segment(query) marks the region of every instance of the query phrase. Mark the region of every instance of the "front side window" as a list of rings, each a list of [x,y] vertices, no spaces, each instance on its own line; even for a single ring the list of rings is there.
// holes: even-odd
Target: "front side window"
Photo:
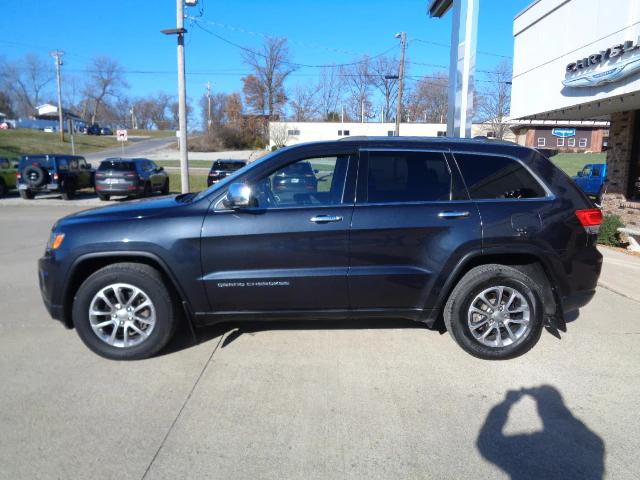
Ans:
[[[366,202],[372,203],[422,202],[427,201],[445,201],[451,199],[452,185],[452,176],[443,153],[433,152],[370,152],[368,164]]]
[[[456,153],[455,158],[459,166],[470,195],[472,199],[534,198],[540,198],[545,197],[545,190],[540,184],[522,164],[511,158],[478,154]]]
[[[251,185],[255,199],[255,206],[259,208],[281,208],[303,206],[325,206],[341,204],[347,170],[349,155],[309,158],[297,161],[275,171]]]

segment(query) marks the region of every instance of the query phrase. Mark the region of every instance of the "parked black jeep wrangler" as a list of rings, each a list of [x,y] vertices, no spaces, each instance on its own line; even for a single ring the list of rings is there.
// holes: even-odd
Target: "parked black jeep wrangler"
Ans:
[[[77,190],[94,186],[94,171],[84,158],[79,156],[49,154],[51,155],[35,155],[23,156],[20,160],[17,176],[20,196],[24,199],[33,199],[36,193],[60,192],[63,199],[67,200],[74,197]]]

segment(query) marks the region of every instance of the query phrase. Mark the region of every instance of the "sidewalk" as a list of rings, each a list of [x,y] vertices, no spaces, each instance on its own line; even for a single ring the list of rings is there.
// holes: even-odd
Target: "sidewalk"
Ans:
[[[602,272],[598,284],[602,287],[632,299],[640,303],[640,256],[630,255],[608,247],[598,246],[599,250],[604,257]]]

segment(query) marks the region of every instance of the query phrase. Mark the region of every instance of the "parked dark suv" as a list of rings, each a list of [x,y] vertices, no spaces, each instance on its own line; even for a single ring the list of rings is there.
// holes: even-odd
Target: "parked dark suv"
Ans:
[[[24,199],[33,199],[36,193],[43,193],[60,192],[64,200],[73,199],[78,189],[93,188],[94,171],[82,156],[61,155],[52,154],[50,155],[35,155],[23,156],[20,160],[17,174],[19,195]]]
[[[75,328],[86,345],[101,356],[117,359],[143,358],[157,353],[172,337],[181,310],[193,326],[240,320],[363,318],[406,318],[434,326],[441,317],[452,336],[467,352],[485,359],[505,359],[524,353],[538,341],[546,318],[559,317],[588,303],[594,295],[602,261],[595,242],[602,214],[562,171],[536,151],[513,144],[492,141],[387,137],[296,145],[276,151],[202,192],[82,212],[63,218],[54,225],[46,251],[38,266],[43,300],[52,316]],[[318,180],[316,190],[274,191],[281,174],[302,163],[308,164]]]
[[[153,161],[142,158],[110,158],[102,161],[95,175],[95,188],[100,199],[106,201],[113,195],[123,195],[127,196],[136,195],[148,196],[155,192],[169,194],[169,178],[163,167],[159,167]]]
[[[209,186],[225,178],[245,166],[246,166],[247,162],[243,160],[239,160],[227,159],[229,160],[218,159],[213,162],[207,178],[207,185]]]

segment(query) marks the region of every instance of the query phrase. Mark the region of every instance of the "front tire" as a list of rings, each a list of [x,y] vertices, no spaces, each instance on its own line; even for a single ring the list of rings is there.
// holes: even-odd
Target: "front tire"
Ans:
[[[106,194],[98,194],[99,199],[102,201],[108,201],[110,199],[110,195]]]
[[[157,270],[147,265],[135,263],[117,263],[100,269],[86,279],[75,295],[72,312],[74,325],[81,339],[93,352],[103,357],[116,360],[131,360],[148,358],[159,352],[173,336],[176,326],[176,312],[175,303],[160,274]]]
[[[161,190],[162,195],[167,195],[171,192],[170,191],[169,179],[167,179],[164,184]]]
[[[447,329],[456,342],[468,353],[481,359],[499,360],[517,357],[527,352],[538,342],[543,328],[544,316],[541,300],[543,290],[537,281],[516,268],[497,264],[477,266],[466,273],[453,290],[445,306],[444,319]]]

